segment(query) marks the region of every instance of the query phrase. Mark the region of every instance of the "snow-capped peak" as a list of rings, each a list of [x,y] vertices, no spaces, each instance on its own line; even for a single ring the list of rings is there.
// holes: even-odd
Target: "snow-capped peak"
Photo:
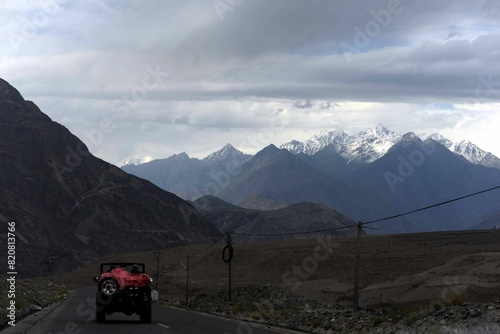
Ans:
[[[427,139],[431,139],[440,144],[444,146],[456,154],[460,155],[470,162],[474,164],[482,165],[488,167],[500,168],[500,159],[489,152],[483,150],[468,140],[463,140],[458,143],[454,143],[450,140],[438,133],[434,133],[427,137]]]
[[[448,139],[442,135],[438,133],[434,133],[430,135],[425,139],[431,139],[447,148],[452,151],[454,150],[454,146],[453,142]]]
[[[236,160],[240,164],[246,161],[250,158],[250,155],[245,154],[235,148],[230,144],[226,144],[223,148],[217,151],[210,154],[201,160],[207,163],[215,163],[215,162],[231,160],[232,161]]]
[[[232,145],[228,143],[224,147],[217,151],[210,154],[203,159],[205,161],[210,161],[214,160],[216,161],[220,160],[229,155],[233,154],[237,151]]]
[[[395,133],[389,130],[380,123],[375,126],[377,127],[371,129],[374,134],[380,137],[385,136],[391,136]]]
[[[279,147],[286,149],[294,154],[303,153],[311,155],[323,149],[328,145],[332,145],[339,154],[349,161],[354,161],[371,162],[376,160],[386,153],[391,147],[401,139],[401,136],[385,127],[381,123],[374,127],[350,136],[342,130],[336,130],[332,131],[326,130],[322,130],[304,142],[293,140],[282,145]]]
[[[491,153],[483,150],[468,140],[464,140],[455,145],[455,153],[461,155],[469,161],[474,164],[480,164],[489,167],[493,167],[500,168],[500,159],[495,156]]]
[[[290,153],[295,154],[301,153],[305,151],[305,144],[302,142],[296,140],[292,140],[288,142],[281,145],[280,148],[288,150]]]
[[[120,168],[121,167],[129,165],[137,165],[149,162],[152,160],[152,157],[148,155],[147,156],[141,155],[133,155],[122,160],[117,164]]]
[[[420,139],[416,134],[412,132],[407,132],[409,133],[404,134],[400,141],[404,148],[405,147],[411,144]]]
[[[347,135],[344,131],[340,130],[331,131],[327,130],[322,130],[304,142],[293,140],[280,146],[294,154],[303,153],[311,155],[323,149],[328,145],[332,145],[339,154],[349,161],[369,163],[374,161],[385,155],[390,148],[395,144],[401,141],[401,145],[406,146],[415,141],[420,139],[415,133],[410,132],[402,136],[388,129],[381,124],[377,124],[375,127],[364,130],[352,135]],[[433,133],[425,139],[425,141],[432,140],[444,146],[453,152],[462,156],[472,163],[490,167],[500,168],[500,159],[492,154],[481,149],[469,141],[463,141],[459,143],[455,143],[438,133]]]
[[[378,124],[376,127],[365,130],[353,135],[349,136],[346,148],[344,152],[338,152],[350,161],[364,162],[367,163],[375,161],[382,156],[396,143],[401,139],[400,135],[386,128],[382,124]]]
[[[348,136],[344,131],[334,130],[335,131],[326,130],[322,130],[314,135],[309,139],[305,142],[302,142],[295,140],[282,144],[279,148],[285,149],[294,154],[303,153],[311,155],[321,150],[328,145],[333,144],[336,148],[341,146],[347,138]]]

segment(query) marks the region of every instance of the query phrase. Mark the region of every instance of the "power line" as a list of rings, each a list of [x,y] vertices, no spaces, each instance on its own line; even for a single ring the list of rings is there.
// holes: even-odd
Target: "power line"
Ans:
[[[378,222],[392,219],[397,218],[414,213],[422,211],[447,204],[467,198],[475,196],[484,193],[494,190],[499,189],[500,185],[495,187],[491,188],[470,194],[453,199],[438,203],[414,210],[410,211],[400,214],[384,218],[370,221],[362,223],[362,225],[366,225],[371,224]]]
[[[414,210],[380,219],[360,223],[362,227],[371,224],[400,217],[432,208],[440,206],[471,197],[476,196],[480,194],[492,191],[500,188],[500,185],[495,187],[491,188],[456,198],[431,205]],[[353,224],[345,226],[333,228],[329,228],[310,231],[300,232],[293,232],[270,234],[262,234],[240,233],[231,232],[231,234],[241,236],[266,237],[275,237],[293,235],[301,235],[315,233],[325,232],[337,230],[346,229],[359,226],[357,224]]]
[[[382,221],[404,216],[413,213],[425,210],[447,204],[467,198],[491,191],[500,188],[500,185],[495,187],[480,191],[467,195],[459,197],[432,205],[427,206],[422,208],[406,212],[401,214],[388,217],[381,219],[370,221],[364,223],[360,222],[358,225],[358,230],[356,246],[355,267],[354,290],[354,294],[353,307],[354,311],[358,311],[359,301],[359,276],[360,260],[361,234],[360,232],[364,225],[371,224]]]
[[[213,243],[204,249],[198,252],[193,255],[189,255],[192,257],[195,257],[211,248],[212,247],[217,244],[220,243],[220,242],[223,237],[225,237],[225,235],[220,236],[214,243]]]
[[[310,231],[296,232],[279,233],[273,234],[255,234],[237,233],[231,232],[232,235],[245,236],[266,237],[286,236],[289,235],[300,235],[307,234],[324,232],[329,231],[345,229],[351,228],[357,226],[357,224],[352,224],[350,225],[333,228],[322,229]]]

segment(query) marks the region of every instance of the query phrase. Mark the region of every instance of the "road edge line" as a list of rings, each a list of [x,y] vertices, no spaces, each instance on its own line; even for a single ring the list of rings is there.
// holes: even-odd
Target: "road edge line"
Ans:
[[[247,323],[256,327],[267,328],[273,330],[286,330],[291,331],[292,334],[296,333],[297,334],[317,334],[317,332],[308,331],[304,330],[299,330],[281,325],[277,324],[263,323],[253,321],[248,319],[240,318],[230,317],[215,313],[196,310],[187,309],[169,305],[157,305],[160,306],[165,306],[174,309],[182,311],[197,313],[203,315],[207,315],[231,321],[236,323],[240,321]]]

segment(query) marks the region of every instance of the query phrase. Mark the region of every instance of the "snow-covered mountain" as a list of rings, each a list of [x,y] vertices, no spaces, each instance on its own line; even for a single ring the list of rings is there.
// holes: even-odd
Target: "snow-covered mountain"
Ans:
[[[323,130],[313,136],[305,142],[293,140],[280,146],[294,154],[303,153],[308,155],[312,155],[323,149],[328,145],[332,144],[336,151],[349,162],[368,163],[375,161],[387,153],[390,148],[404,137],[386,128],[382,124],[378,124],[376,127],[368,129],[352,135],[348,135],[344,131],[338,130],[333,131]],[[427,137],[441,144],[453,152],[464,157],[471,163],[488,167],[500,168],[500,159],[492,154],[481,149],[466,139],[458,143],[454,143],[439,133],[434,133]]]
[[[338,151],[342,147],[348,136],[344,131],[334,131],[322,130],[304,143],[294,140],[284,144],[279,147],[286,149],[293,154],[304,153],[308,155],[311,155],[321,150],[327,146],[327,145],[332,144]]]
[[[400,135],[386,128],[379,123],[376,127],[365,130],[353,135],[349,135],[342,131],[333,131],[323,130],[308,140],[303,143],[295,140],[286,143],[280,146],[294,154],[303,153],[310,155],[322,150],[328,145],[332,144],[338,153],[348,161],[369,163],[374,161],[382,156],[396,143],[401,139]]]
[[[455,143],[438,133],[434,133],[426,138],[431,139],[443,145],[456,154],[460,155],[470,162],[477,165],[482,165],[488,167],[500,168],[500,159],[491,153],[483,150],[468,140],[462,140],[461,142]]]
[[[246,154],[234,148],[231,144],[227,144],[221,149],[217,151],[210,154],[202,159],[203,163],[208,164],[212,164],[218,162],[222,163],[224,165],[230,163],[233,165],[241,166],[244,162],[248,161],[251,157],[251,155]]]
[[[489,152],[487,152],[478,147],[474,144],[467,140],[463,140],[455,145],[453,151],[457,154],[462,156],[472,163],[474,164],[481,165],[488,167],[500,168],[500,159]]]
[[[442,135],[438,133],[435,133],[428,136],[427,139],[431,139],[440,144],[444,146],[450,150],[450,151],[454,151],[454,143]]]
[[[396,143],[400,141],[402,137],[398,134],[386,128],[379,123],[375,128],[371,128],[348,137],[346,144],[346,150],[338,152],[350,161],[370,163],[380,158]]]

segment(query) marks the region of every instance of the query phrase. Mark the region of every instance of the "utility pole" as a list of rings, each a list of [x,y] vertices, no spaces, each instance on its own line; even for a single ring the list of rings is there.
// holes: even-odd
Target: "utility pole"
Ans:
[[[154,255],[157,261],[156,275],[156,279],[155,290],[158,291],[159,272],[159,266],[160,256],[160,252],[153,252]]]
[[[224,248],[222,253],[222,257],[224,262],[228,263],[228,280],[229,286],[228,291],[229,303],[233,302],[232,301],[232,280],[231,263],[233,256],[233,248],[230,233],[227,233],[226,240],[226,245]]]
[[[354,286],[354,290],[353,311],[357,311],[359,307],[359,287],[360,265],[360,256],[361,238],[363,225],[362,222],[358,222],[357,229],[356,249],[355,262],[355,269]]]
[[[189,292],[188,294],[189,288],[189,269],[190,257],[188,254],[187,259],[187,263],[186,270],[187,268],[186,283],[186,293],[185,300],[186,310],[188,307],[188,298]]]
[[[228,263],[229,279],[229,303],[232,303],[232,283],[231,266],[231,262]]]

